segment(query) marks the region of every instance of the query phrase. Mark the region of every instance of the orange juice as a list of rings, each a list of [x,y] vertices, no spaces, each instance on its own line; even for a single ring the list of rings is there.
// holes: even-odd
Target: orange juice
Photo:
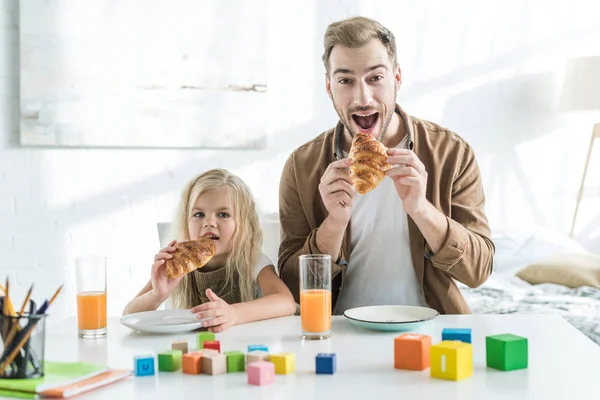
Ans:
[[[331,290],[315,289],[313,290],[309,290],[301,291],[300,296],[300,309],[302,328],[303,332],[315,332],[313,333],[329,331],[331,327]]]
[[[106,311],[106,292],[83,292],[78,294],[77,295],[78,327],[81,330],[92,330],[106,328],[107,324]]]

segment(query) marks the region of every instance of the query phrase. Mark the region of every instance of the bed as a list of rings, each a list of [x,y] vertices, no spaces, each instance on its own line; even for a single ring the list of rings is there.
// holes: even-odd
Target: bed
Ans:
[[[494,271],[486,283],[477,288],[469,288],[461,284],[459,286],[474,314],[541,313],[557,313],[593,341],[600,346],[600,289],[592,286],[582,286],[574,288],[552,283],[547,283],[532,285],[516,276],[517,272],[533,262],[557,252],[581,253],[587,251],[564,235],[559,235],[543,230],[526,232],[514,230],[497,230],[493,237],[496,248]]]

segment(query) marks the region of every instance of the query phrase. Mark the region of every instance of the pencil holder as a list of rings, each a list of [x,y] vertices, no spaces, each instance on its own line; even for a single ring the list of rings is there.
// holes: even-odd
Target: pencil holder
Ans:
[[[38,378],[44,376],[45,325],[45,314],[35,314],[25,313],[21,316],[9,316],[0,314],[0,325],[2,336],[2,352],[0,358],[0,379],[19,379]]]

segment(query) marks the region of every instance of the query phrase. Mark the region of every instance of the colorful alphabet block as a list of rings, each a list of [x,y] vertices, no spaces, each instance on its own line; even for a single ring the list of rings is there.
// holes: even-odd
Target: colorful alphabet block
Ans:
[[[249,364],[253,362],[262,361],[270,361],[270,354],[267,352],[260,350],[256,350],[254,351],[248,352],[246,356],[246,363]]]
[[[220,354],[220,341],[216,340],[212,341],[207,341],[203,342],[203,348],[206,349],[212,349],[218,351]]]
[[[158,367],[159,371],[173,372],[181,369],[183,352],[180,350],[170,350],[158,354]]]
[[[334,374],[336,371],[336,354],[332,353],[319,353],[316,357],[316,374]]]
[[[227,371],[227,358],[224,354],[216,353],[203,353],[201,361],[201,367],[204,374],[212,375],[225,374]]]
[[[488,367],[504,371],[523,369],[528,368],[528,340],[527,338],[511,334],[501,334],[501,335],[486,336],[486,363]]]
[[[203,349],[203,343],[207,341],[215,341],[215,334],[211,332],[198,332],[197,335],[197,346],[195,346],[199,349]]]
[[[189,353],[188,352],[188,342],[185,340],[177,340],[172,342],[172,350],[181,350],[183,354]]]
[[[224,353],[227,358],[227,372],[231,373],[232,372],[245,372],[245,357],[243,352],[239,351],[229,351]]]
[[[276,374],[289,374],[295,372],[295,354],[291,353],[279,353],[275,354],[271,354],[270,361],[274,363],[275,371]]]
[[[444,328],[442,331],[442,341],[446,341],[453,340],[461,341],[467,343],[472,343],[472,336],[470,328]]]
[[[430,347],[430,373],[431,377],[450,380],[461,380],[471,376],[473,372],[472,345],[459,341],[443,341]]]
[[[195,352],[193,353],[188,353],[183,355],[182,360],[182,367],[183,373],[190,374],[199,374],[202,372],[201,363],[203,353]]]
[[[151,355],[139,355],[134,357],[134,376],[150,376],[155,374],[155,358]]]
[[[424,370],[430,367],[430,357],[431,337],[427,335],[413,334],[403,334],[395,338],[394,343],[394,366],[396,369],[415,370]]]
[[[262,351],[267,352],[269,351],[267,346],[263,344],[255,344],[251,345],[248,345],[247,352],[249,353],[253,351]]]
[[[272,362],[264,361],[256,361],[248,364],[247,370],[248,384],[255,385],[268,385],[274,383],[275,367]]]

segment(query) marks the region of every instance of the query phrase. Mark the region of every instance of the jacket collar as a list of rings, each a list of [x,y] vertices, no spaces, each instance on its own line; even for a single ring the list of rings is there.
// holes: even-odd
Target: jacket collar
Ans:
[[[342,140],[344,132],[344,127],[340,120],[334,129],[333,136],[334,159],[339,160],[343,159],[343,153]],[[408,141],[407,145],[409,149],[414,151],[414,136],[413,125],[410,117],[397,103],[395,107],[395,112],[399,114],[405,125],[405,129],[408,135]]]

